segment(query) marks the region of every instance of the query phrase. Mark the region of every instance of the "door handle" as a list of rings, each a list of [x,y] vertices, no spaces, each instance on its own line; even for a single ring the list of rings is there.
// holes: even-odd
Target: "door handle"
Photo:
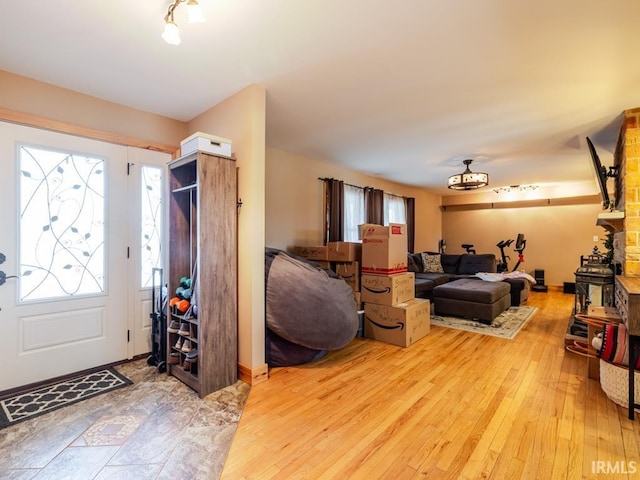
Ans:
[[[19,278],[16,276],[7,276],[4,271],[0,271],[0,286],[4,284],[6,281],[6,279],[13,278]],[[0,253],[0,264],[4,263],[6,259],[6,256],[2,253]]]

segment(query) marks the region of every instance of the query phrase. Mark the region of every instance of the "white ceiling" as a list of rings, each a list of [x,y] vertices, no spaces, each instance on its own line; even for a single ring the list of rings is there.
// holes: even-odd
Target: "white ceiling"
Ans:
[[[622,110],[640,106],[640,0],[394,0],[199,0],[208,21],[203,24],[187,24],[185,4],[175,10],[183,44],[169,46],[160,39],[169,0],[6,0],[0,11],[0,69],[185,122],[250,84],[262,84],[267,90],[267,145],[272,146],[406,184],[426,187],[439,194],[452,194],[444,186],[449,175],[463,171],[462,159],[475,159],[471,169],[489,172],[492,186],[590,181],[595,184],[584,136],[593,138],[604,165],[611,165]]]

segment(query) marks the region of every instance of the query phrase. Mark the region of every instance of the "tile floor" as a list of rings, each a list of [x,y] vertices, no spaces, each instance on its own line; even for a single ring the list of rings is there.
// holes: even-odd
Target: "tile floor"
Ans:
[[[108,479],[127,480],[165,479],[214,480],[220,477],[250,386],[240,381],[201,400],[191,389],[172,377],[158,373],[154,367],[147,366],[146,360],[138,360],[116,367],[120,372],[132,380],[134,384],[0,430],[0,480],[14,480],[39,479],[72,480]]]

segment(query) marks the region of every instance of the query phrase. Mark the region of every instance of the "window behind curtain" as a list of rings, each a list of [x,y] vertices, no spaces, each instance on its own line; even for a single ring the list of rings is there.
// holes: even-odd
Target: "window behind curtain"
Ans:
[[[344,241],[349,242],[359,242],[358,235],[358,225],[365,223],[364,196],[364,191],[361,187],[356,187],[345,184],[344,187]]]
[[[386,193],[384,195],[384,225],[388,225],[391,223],[395,223],[406,224],[406,212],[405,201],[403,197],[402,197]]]

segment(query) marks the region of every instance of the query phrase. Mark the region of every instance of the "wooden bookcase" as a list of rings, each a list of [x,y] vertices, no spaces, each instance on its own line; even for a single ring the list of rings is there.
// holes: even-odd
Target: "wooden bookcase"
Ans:
[[[237,173],[235,159],[201,152],[196,152],[169,162],[169,246],[168,297],[173,297],[182,277],[190,277],[195,272],[192,279],[197,315],[184,315],[169,307],[168,324],[174,319],[189,326],[189,336],[172,333],[167,333],[167,356],[176,351],[180,356],[180,364],[168,365],[168,373],[176,377],[193,389],[202,397],[237,382],[237,245],[236,241],[237,207]],[[198,348],[197,364],[188,371],[183,367],[187,353],[174,347],[179,338],[190,341],[192,349]]]

